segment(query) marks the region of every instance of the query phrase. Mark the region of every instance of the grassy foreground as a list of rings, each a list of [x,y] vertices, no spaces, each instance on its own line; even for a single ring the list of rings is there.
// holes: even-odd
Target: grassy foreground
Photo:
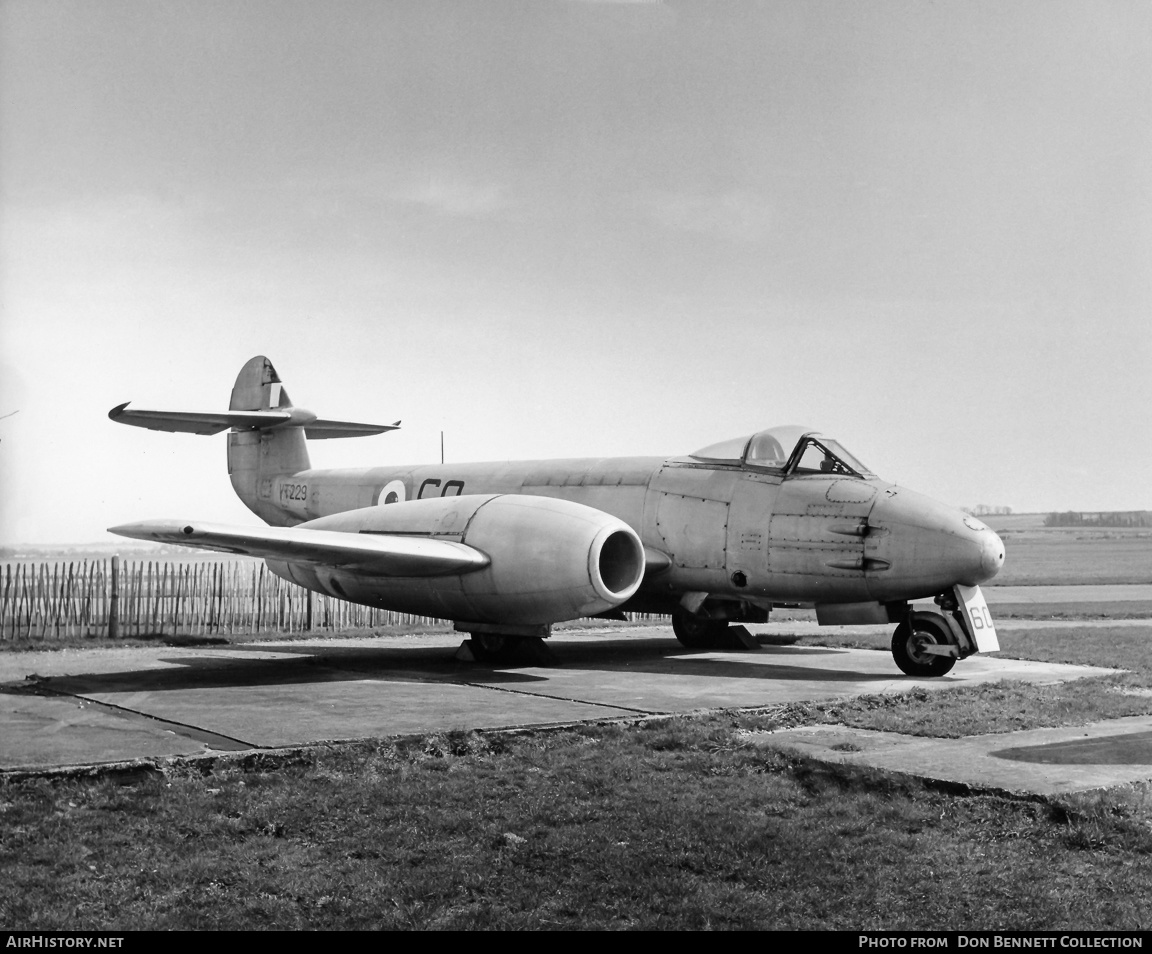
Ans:
[[[56,929],[225,928],[798,928],[802,929],[1135,928],[1146,926],[1152,838],[1146,792],[1044,805],[983,796],[963,798],[873,776],[816,769],[758,747],[736,718],[716,717],[628,728],[600,728],[505,740],[464,735],[431,737],[413,745],[317,752],[288,765],[223,765],[210,773],[179,772],[130,785],[44,781],[7,787],[2,794],[0,922],[12,928]]]
[[[813,766],[765,749],[756,730],[816,722],[838,722],[931,735],[970,734],[1152,711],[1151,627],[1005,632],[1002,640],[1009,655],[1124,666],[1130,673],[1057,686],[994,685],[978,689],[885,697],[515,736],[456,734],[177,768],[132,782],[67,780],[0,783],[0,923],[16,929],[267,928],[547,928],[1133,929],[1149,927],[1146,899],[1152,892],[1152,796],[1144,786],[1044,803],[941,792],[867,771]]]

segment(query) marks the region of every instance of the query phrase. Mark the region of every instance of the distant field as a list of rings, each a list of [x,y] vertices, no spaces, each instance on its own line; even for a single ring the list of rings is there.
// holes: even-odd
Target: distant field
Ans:
[[[1152,529],[1044,528],[1040,527],[1011,529],[1004,527],[997,530],[1005,543],[1006,555],[1004,567],[994,581],[995,585],[1062,585],[1120,583],[1152,583]]]
[[[998,533],[1002,534],[1006,531],[1044,529],[1044,521],[1048,517],[1048,513],[1020,513],[1018,514],[996,515],[978,515],[979,519]]]

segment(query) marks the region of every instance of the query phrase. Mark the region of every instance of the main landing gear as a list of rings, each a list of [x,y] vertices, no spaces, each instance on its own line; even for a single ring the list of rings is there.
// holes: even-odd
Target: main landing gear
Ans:
[[[510,651],[515,638],[500,634],[488,633],[474,633],[471,637],[471,649],[478,661],[502,661]]]
[[[716,618],[696,615],[681,606],[672,613],[672,625],[675,636],[685,648],[696,649],[758,650],[760,646],[753,635],[743,626],[729,626],[734,622],[766,622],[767,612],[744,608],[726,618]]]
[[[699,649],[716,648],[724,644],[728,628],[728,621],[724,619],[710,619],[697,616],[678,606],[672,615],[672,625],[675,636],[684,647],[691,649]]]
[[[464,642],[457,651],[456,658],[463,662],[477,662],[500,666],[553,666],[558,664],[556,657],[541,637],[489,632],[472,632],[469,639]]]

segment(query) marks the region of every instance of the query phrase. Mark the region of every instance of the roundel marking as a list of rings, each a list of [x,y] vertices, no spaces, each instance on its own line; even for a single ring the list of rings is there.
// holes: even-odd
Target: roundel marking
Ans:
[[[385,505],[393,503],[402,502],[406,499],[406,492],[404,483],[400,480],[393,480],[389,482],[380,490],[378,498],[378,505]]]

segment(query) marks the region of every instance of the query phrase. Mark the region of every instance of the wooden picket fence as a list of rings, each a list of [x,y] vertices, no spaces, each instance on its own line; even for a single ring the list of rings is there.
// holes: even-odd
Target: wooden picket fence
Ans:
[[[270,573],[263,562],[242,561],[190,563],[125,560],[115,558],[49,563],[10,563],[0,567],[0,641],[30,638],[155,636],[160,635],[238,635],[268,632],[334,631],[392,625],[416,625],[435,622],[428,618],[361,606],[307,591]]]

